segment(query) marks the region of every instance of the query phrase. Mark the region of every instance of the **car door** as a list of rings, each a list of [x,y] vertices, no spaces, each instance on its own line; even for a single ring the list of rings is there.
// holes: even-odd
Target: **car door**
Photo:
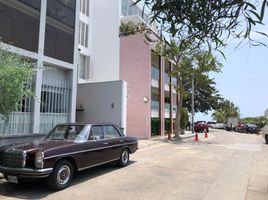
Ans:
[[[103,163],[104,162],[106,162],[105,156],[105,151],[104,136],[103,127],[100,125],[95,125],[91,126],[89,135],[88,140],[84,145],[85,145],[87,150],[84,152],[82,158],[81,156],[82,161],[81,162],[83,166],[79,166],[82,168],[85,168]]]
[[[107,152],[106,156],[109,157],[106,159],[115,160],[113,159],[118,159],[120,156],[124,141],[123,137],[121,135],[115,127],[114,125],[104,125],[103,128],[104,128],[105,138],[105,143],[103,144],[107,145]]]

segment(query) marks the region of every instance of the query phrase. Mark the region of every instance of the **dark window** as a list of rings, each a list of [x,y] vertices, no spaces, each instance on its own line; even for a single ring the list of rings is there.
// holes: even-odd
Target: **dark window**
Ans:
[[[27,5],[40,11],[41,3],[40,4],[41,0],[17,0],[25,4],[27,4]]]
[[[46,25],[45,48],[45,55],[67,62],[71,63],[73,62],[74,40],[75,15],[75,10],[76,0],[47,0],[47,18]]]
[[[116,130],[114,126],[110,125],[108,126],[104,126],[105,131],[106,135],[106,138],[115,138],[120,137],[120,135],[117,130]]]
[[[96,140],[103,139],[104,137],[102,126],[94,126],[91,128],[90,137],[88,138]]]
[[[10,1],[0,2],[0,39],[4,42],[23,49],[35,52],[39,51],[38,50],[39,27],[40,9],[40,0],[28,1],[24,0],[23,2],[18,0],[16,1]]]

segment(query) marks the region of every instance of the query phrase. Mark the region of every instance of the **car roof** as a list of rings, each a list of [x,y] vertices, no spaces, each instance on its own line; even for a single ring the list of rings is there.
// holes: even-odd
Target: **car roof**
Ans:
[[[60,123],[56,125],[117,125],[113,123],[87,123],[77,122],[75,123]]]

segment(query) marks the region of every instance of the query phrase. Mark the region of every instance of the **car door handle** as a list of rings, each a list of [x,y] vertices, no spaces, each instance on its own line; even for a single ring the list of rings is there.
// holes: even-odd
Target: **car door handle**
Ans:
[[[105,145],[106,145],[110,144],[107,142],[102,143]]]

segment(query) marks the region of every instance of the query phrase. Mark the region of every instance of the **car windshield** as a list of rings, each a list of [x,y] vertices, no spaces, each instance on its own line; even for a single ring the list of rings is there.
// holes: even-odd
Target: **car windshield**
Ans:
[[[48,135],[46,136],[45,140],[66,140],[78,142],[83,142],[87,140],[89,131],[86,125],[57,125],[56,127],[52,129]]]

